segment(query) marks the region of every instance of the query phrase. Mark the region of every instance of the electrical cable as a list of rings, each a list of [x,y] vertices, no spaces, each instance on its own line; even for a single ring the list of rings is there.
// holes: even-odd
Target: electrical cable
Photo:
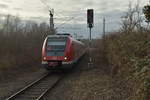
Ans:
[[[65,25],[67,21],[68,22],[74,19],[75,19],[75,17],[71,17],[71,18],[63,22],[59,25],[57,25],[59,26],[54,29],[56,29],[64,25],[64,23]],[[53,10],[49,5],[48,6],[44,0],[40,0],[41,2],[42,3],[46,6],[49,11],[53,11]],[[57,13],[54,14],[59,17],[62,16],[62,13],[61,15]],[[61,18],[62,18],[63,17],[61,17]],[[69,18],[69,17],[68,16],[68,18]]]

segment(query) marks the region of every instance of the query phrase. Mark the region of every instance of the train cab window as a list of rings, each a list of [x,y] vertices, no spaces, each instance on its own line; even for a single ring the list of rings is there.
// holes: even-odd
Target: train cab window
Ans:
[[[47,46],[46,50],[47,52],[47,56],[64,56],[64,52],[66,47],[66,42],[67,38],[48,38],[47,42]]]

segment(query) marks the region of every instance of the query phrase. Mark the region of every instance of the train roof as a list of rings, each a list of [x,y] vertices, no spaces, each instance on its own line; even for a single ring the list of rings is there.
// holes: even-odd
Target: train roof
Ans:
[[[67,36],[73,37],[69,34],[56,34],[54,35],[49,35],[46,37],[69,37]]]
[[[48,35],[47,38],[54,38],[52,37],[56,38],[54,37],[58,38],[61,37],[59,38],[63,37],[66,38],[71,37],[71,40],[74,41],[79,42],[77,43],[84,44],[82,42],[77,40],[73,38],[72,37],[71,35],[61,34],[57,34],[53,35]]]

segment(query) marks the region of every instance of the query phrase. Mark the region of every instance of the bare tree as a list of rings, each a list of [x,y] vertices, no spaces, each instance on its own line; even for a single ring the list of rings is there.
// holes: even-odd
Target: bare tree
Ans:
[[[124,16],[122,16],[122,24],[121,31],[125,32],[126,33],[130,33],[134,31],[135,30],[140,30],[141,32],[142,28],[142,24],[141,26],[143,20],[141,14],[142,16],[141,10],[139,6],[140,3],[138,1],[137,4],[136,3],[135,7],[133,7],[131,2],[130,1],[128,11],[126,12]]]
[[[21,28],[22,24],[20,18],[15,16],[7,15],[5,18],[3,25],[3,31],[7,36],[12,35],[15,33],[17,33]]]

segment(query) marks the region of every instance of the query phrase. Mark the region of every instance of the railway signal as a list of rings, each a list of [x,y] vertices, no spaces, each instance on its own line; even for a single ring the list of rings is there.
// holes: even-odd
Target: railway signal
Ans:
[[[92,59],[90,50],[92,38],[91,37],[91,29],[93,28],[94,24],[94,10],[92,9],[88,9],[87,12],[87,23],[89,30],[90,35],[89,38],[89,61],[88,66],[91,66],[92,64]]]
[[[90,30],[90,43],[91,41],[91,29],[93,28],[94,22],[94,10],[92,9],[88,9],[87,12],[87,23]]]
[[[88,26],[89,28],[93,28],[94,18],[94,13],[93,9],[88,9],[87,12],[87,20]]]

